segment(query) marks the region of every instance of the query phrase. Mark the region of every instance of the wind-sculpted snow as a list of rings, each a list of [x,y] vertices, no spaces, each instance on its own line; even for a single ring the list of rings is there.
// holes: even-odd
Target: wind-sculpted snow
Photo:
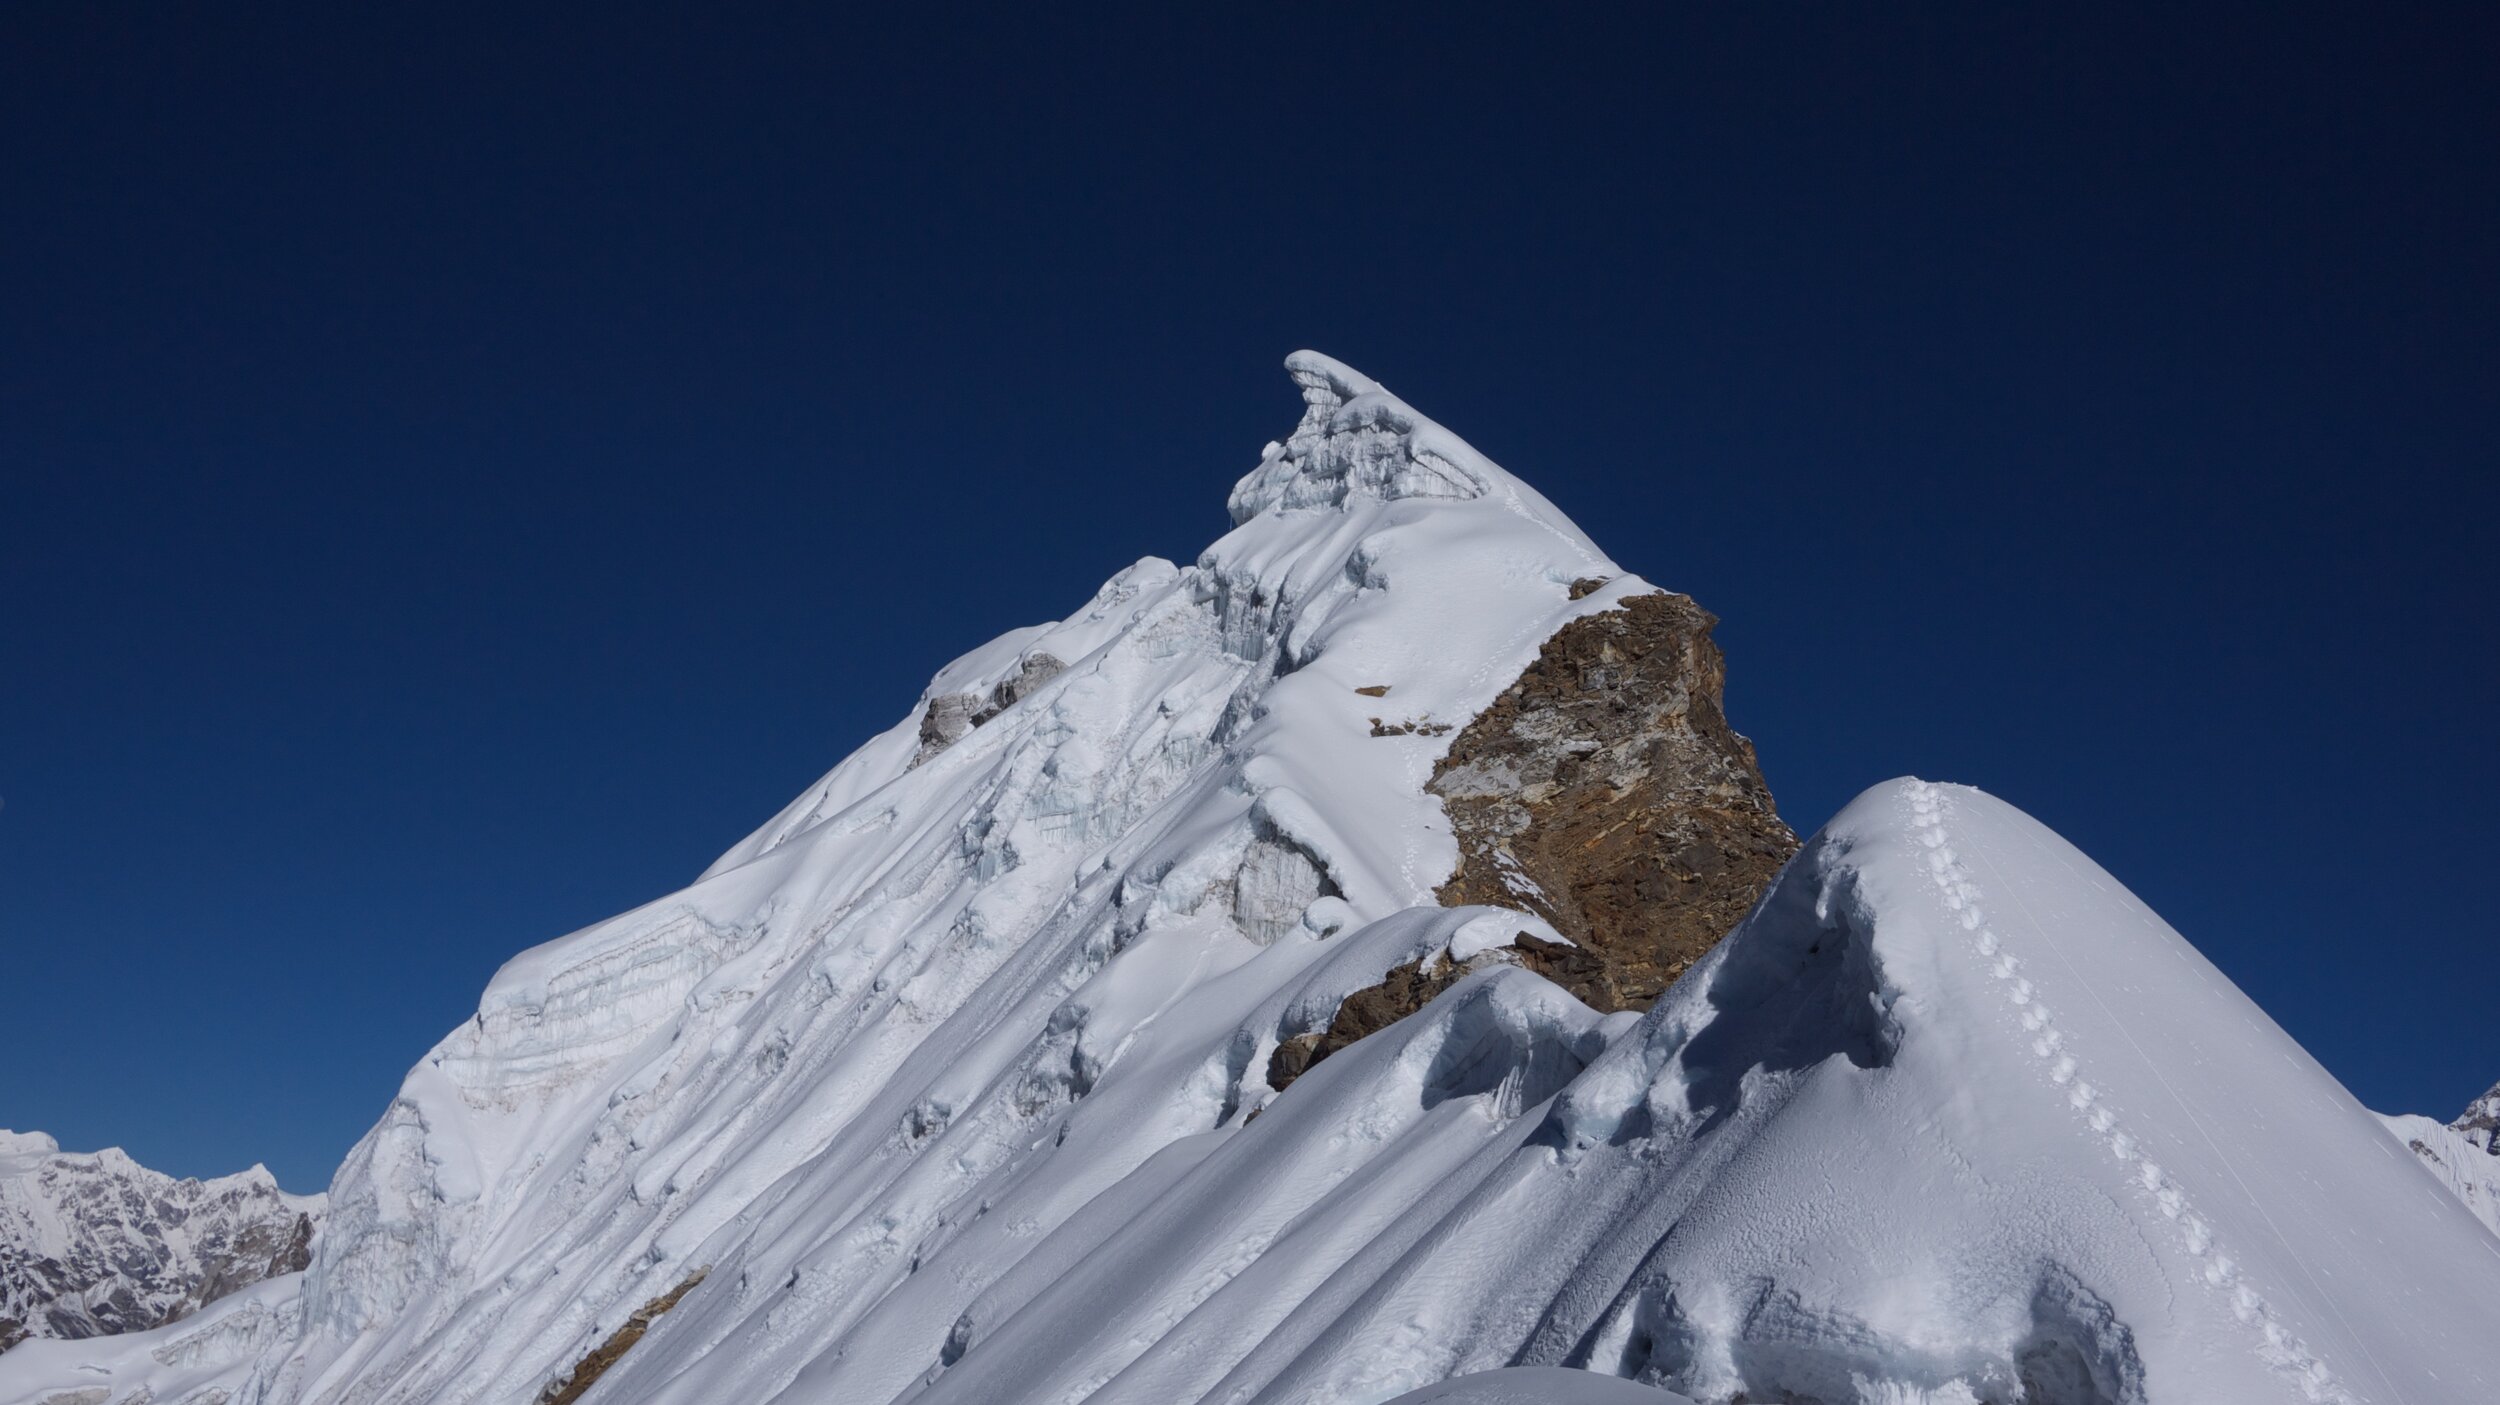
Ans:
[[[1562,939],[1532,916],[1433,903],[1459,852],[1429,782],[1444,750],[1567,622],[1642,593],[1543,500],[1368,380],[1308,352],[1291,361],[1307,413],[1233,493],[1234,530],[1187,567],[1140,561],[1067,621],[1016,632],[942,670],[919,704],[677,895],[516,957],[346,1161],[312,1271],[101,1353],[36,1342],[0,1359],[0,1401],[101,1388],[104,1399],[232,1405],[529,1401],[641,1313],[651,1325],[582,1395],[597,1402],[1314,1402],[1610,1400],[2079,1405],[2279,1401],[2478,1402],[2500,1397],[2485,1341],[2500,1300],[2500,1244],[2215,968],[2087,860],[2020,813],[1975,791],[1905,781],[1872,790],[1810,841],[1740,927],[1644,1013],[1599,1014],[1504,954],[1518,933]],[[1423,1009],[1270,1089],[1270,1055],[1395,967],[1465,971]],[[1374,734],[1382,684],[1417,728]]]
[[[1549,1256],[1567,1234],[1592,1246],[1555,1275],[1560,1287],[1522,1354],[1653,1379],[1704,1399],[1883,1399],[1878,1388],[1929,1391],[1915,1398],[2049,1401],[2482,1400],[2500,1383],[2484,1344],[2500,1295],[2500,1252],[2288,1037],[2122,887],[2025,815],[1976,791],[1911,783],[1871,791],[1813,840],[1753,918],[1562,1096],[1551,1127],[1556,1156],[1621,1200],[1579,1206],[1542,1226]],[[1544,1173],[1532,1152],[1515,1171],[1523,1184]]]
[[[1322,354],[1303,350],[1288,358],[1285,366],[1303,392],[1309,413],[1285,445],[1272,446],[1260,468],[1235,487],[1229,507],[1236,525],[1278,508],[1339,507],[1356,497],[1475,499],[1498,489],[1515,494],[1519,486],[1466,443],[1422,417],[1366,377]]]

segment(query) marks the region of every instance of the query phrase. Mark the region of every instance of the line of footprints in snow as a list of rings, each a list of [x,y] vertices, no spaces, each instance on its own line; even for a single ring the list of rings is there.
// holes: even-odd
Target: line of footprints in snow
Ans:
[[[1969,937],[1970,946],[2003,989],[2051,1083],[2067,1090],[2065,1102],[2121,1162],[2134,1165],[2134,1183],[2179,1230],[2186,1253],[2203,1263],[2202,1278],[2209,1290],[2225,1294],[2234,1316],[2261,1331],[2260,1359],[2295,1383],[2307,1400],[2322,1405],[2361,1405],[2328,1367],[2279,1321],[2262,1295],[2242,1276],[2233,1259],[2219,1250],[2207,1221],[2194,1213],[2181,1186],[2144,1152],[2081,1069],[2033,982],[2020,974],[2023,963],[1987,924],[1980,904],[1983,896],[1950,844],[1944,823],[1945,797],[1938,787],[1920,780],[1908,793],[1916,837],[1926,847],[1930,880]]]

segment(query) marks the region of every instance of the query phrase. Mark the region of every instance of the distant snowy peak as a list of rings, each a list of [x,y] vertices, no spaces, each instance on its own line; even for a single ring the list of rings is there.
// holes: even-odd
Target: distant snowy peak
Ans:
[[[2383,1117],[2390,1130],[2414,1151],[2430,1171],[2492,1230],[2500,1235],[2500,1085],[2496,1085],[2446,1125],[2421,1115],[2394,1115]]]
[[[0,1130],[0,1351],[29,1336],[75,1339],[146,1329],[174,1321],[235,1290],[308,1266],[312,1236],[324,1198],[287,1195],[262,1166],[212,1180],[178,1179],[143,1167],[115,1147],[91,1154],[63,1153],[49,1134]]]
[[[2472,1103],[2450,1126],[2473,1144],[2496,1155],[2500,1155],[2500,1150],[2495,1150],[2495,1137],[2500,1135],[2500,1083]]]

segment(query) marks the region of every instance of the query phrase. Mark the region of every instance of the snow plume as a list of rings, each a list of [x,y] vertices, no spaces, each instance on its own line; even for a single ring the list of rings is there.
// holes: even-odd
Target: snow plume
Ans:
[[[1325,1402],[1571,1400],[1990,1402],[2487,1401],[2500,1393],[2484,1338],[2500,1297],[2500,1246],[2266,1017],[2111,878],[2022,814],[1975,791],[1905,781],[1871,790],[1809,843],[1740,927],[1645,1013],[1598,1014],[1503,953],[1517,914],[1434,905],[1458,849],[1428,782],[1444,750],[1568,622],[1645,592],[1538,495],[1357,372],[1305,352],[1289,361],[1307,411],[1232,493],[1235,528],[1188,565],[1139,561],[1066,620],[1014,632],[943,669],[917,704],[678,894],[515,957],[466,1023],[425,1056],[339,1174],[312,1270],[102,1351],[34,1342],[0,1359],[0,1402],[64,1393],[240,1405],[522,1401],[647,1324],[580,1397],[589,1402]],[[1270,1089],[1270,1055],[1395,967],[1468,968],[1423,1009]],[[1416,728],[1372,728],[1384,686]]]

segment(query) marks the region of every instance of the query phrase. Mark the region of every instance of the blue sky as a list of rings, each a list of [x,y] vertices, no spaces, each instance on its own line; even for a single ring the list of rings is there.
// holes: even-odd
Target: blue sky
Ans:
[[[9,1022],[0,1121],[198,1175],[265,1160],[291,1188],[315,1188],[507,955],[677,886],[912,700],[944,660],[1007,627],[1057,616],[1138,555],[1188,557],[1223,528],[1223,494],[1299,409],[1276,362],[1306,344],[1359,366],[1544,490],[1627,565],[1722,614],[1731,701],[1792,821],[1808,829],[1866,784],[1903,772],[1978,783],[2035,812],[2136,888],[2371,1104],[2448,1114],[2500,1075],[2487,1012],[2500,975],[2482,887],[2500,664],[2488,640],[2500,334],[2489,12],[2112,7],[2046,19],[1991,6],[1516,11],[1334,7],[858,18],[835,9],[535,9],[528,15],[25,6],[0,28],[0,944]]]

